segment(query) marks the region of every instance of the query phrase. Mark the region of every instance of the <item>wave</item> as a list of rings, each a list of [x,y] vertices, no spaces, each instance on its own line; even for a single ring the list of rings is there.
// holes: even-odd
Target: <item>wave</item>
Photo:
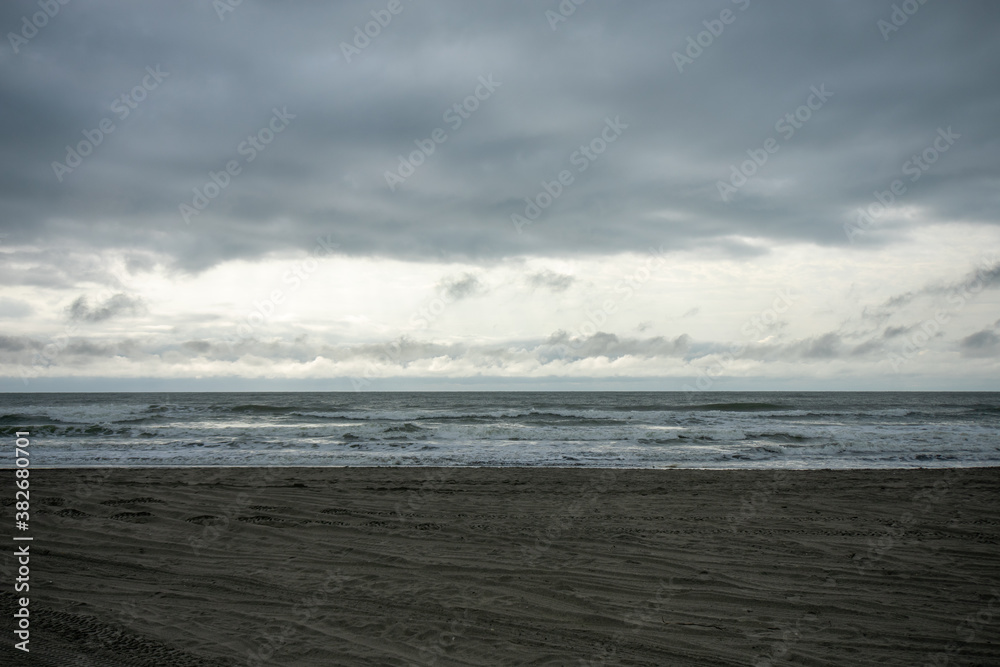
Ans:
[[[773,433],[746,433],[744,439],[748,440],[759,439],[775,442],[792,443],[797,443],[808,442],[816,438],[799,434],[779,432]]]
[[[350,416],[341,412],[328,412],[295,410],[287,414],[291,416],[306,417],[335,420],[362,421],[368,419],[364,417]]]
[[[229,407],[227,411],[234,412],[265,414],[290,414],[296,411],[298,408],[291,407],[275,406],[259,404],[246,404]]]
[[[287,413],[291,416],[306,417],[328,420],[340,420],[366,422],[441,422],[466,423],[471,424],[494,423],[500,420],[518,421],[532,423],[560,423],[564,425],[603,425],[628,423],[622,410],[608,416],[599,416],[592,413],[586,414],[578,412],[542,412],[530,410],[529,411],[467,412],[451,412],[373,411],[369,413],[343,412],[312,412],[294,411]]]
[[[12,413],[8,414],[0,415],[0,425],[28,425],[62,423],[66,423],[47,415],[39,415],[20,413]]]
[[[407,433],[411,433],[425,431],[426,429],[407,422],[400,426],[395,426],[387,428],[383,431],[386,433],[396,432]]]
[[[640,444],[649,445],[654,444],[661,445],[665,444],[676,445],[680,439],[688,439],[681,436],[673,438],[639,438],[635,441]]]
[[[680,406],[671,406],[663,409],[674,411],[691,411],[695,412],[702,411],[743,412],[768,411],[774,411],[787,410],[792,408],[779,404],[756,402],[745,403],[739,402],[737,403],[715,403]]]

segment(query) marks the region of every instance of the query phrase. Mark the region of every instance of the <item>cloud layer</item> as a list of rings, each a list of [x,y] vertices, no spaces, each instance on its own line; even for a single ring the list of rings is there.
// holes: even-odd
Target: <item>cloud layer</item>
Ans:
[[[1000,8],[987,1],[924,6],[886,40],[877,23],[892,16],[892,3],[810,4],[636,2],[582,6],[553,30],[544,5],[533,3],[408,3],[349,63],[343,48],[381,7],[343,3],[298,3],[295,7],[248,1],[219,18],[211,3],[181,2],[150,6],[108,1],[66,6],[17,51],[7,50],[0,65],[3,173],[0,209],[9,243],[67,244],[157,251],[185,271],[302,246],[306,239],[332,232],[345,252],[423,260],[634,251],[666,242],[673,249],[714,243],[722,252],[750,252],[735,236],[846,245],[843,224],[899,178],[909,189],[897,199],[914,214],[885,215],[869,234],[940,219],[994,224],[998,201],[995,126],[1000,94],[990,75],[1000,71],[1000,45],[992,38]],[[520,235],[510,221],[565,170],[575,179]],[[771,137],[779,147],[727,204],[717,189]],[[903,166],[950,126],[961,138],[913,183]],[[55,174],[53,162],[67,164],[67,148],[97,136],[103,119],[114,126],[72,172]],[[675,53],[699,52],[691,46],[723,10],[734,20],[679,72]],[[430,140],[434,150],[393,193],[384,179]],[[607,118],[620,117],[629,126],[592,161],[578,153],[599,140]],[[0,7],[0,24],[13,31],[36,5],[18,1]],[[803,123],[794,117],[821,85],[833,95]],[[178,206],[201,204],[208,204],[185,224]],[[480,80],[491,75],[498,86],[485,99]],[[437,128],[447,136],[442,144],[429,139]]]
[[[2,374],[117,376],[346,375],[367,372],[372,350],[404,340],[400,358],[378,368],[381,375],[529,376],[555,374],[700,376],[728,350],[745,345],[725,375],[824,375],[816,364],[838,364],[843,378],[877,376],[873,360],[948,377],[929,351],[995,365],[999,333],[992,313],[1000,270],[983,252],[1000,240],[999,135],[1000,4],[986,0],[957,3],[766,3],[753,0],[603,3],[468,2],[332,3],[207,2],[133,3],[117,0],[70,3],[32,27],[39,5],[26,0],[0,4],[0,25],[8,35],[0,63],[0,247]],[[793,273],[781,286],[801,285],[816,308],[808,322],[790,311],[743,336],[744,306],[774,299],[768,275]],[[899,268],[888,290],[857,278],[887,261]],[[609,299],[618,310],[601,324],[586,319]],[[338,261],[369,273],[338,273]]]

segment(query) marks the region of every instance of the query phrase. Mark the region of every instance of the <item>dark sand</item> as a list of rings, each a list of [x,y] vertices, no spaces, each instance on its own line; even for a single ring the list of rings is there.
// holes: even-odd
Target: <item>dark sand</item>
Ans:
[[[31,654],[16,653],[9,630],[0,649],[0,664],[75,665],[569,665],[592,664],[693,665],[1000,665],[1000,469],[933,471],[610,471],[550,469],[243,469],[36,470],[31,472]],[[4,610],[13,609],[14,549],[9,545],[2,558]],[[13,485],[7,486],[5,516],[12,522]]]

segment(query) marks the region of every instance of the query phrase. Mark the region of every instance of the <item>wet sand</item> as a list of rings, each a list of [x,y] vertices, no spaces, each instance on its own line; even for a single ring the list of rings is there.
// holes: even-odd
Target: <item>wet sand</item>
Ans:
[[[884,471],[763,471],[368,468],[34,470],[31,474],[31,654],[14,651],[10,632],[0,648],[0,663],[50,665],[611,665],[1000,665],[1000,469]],[[0,561],[5,609],[13,609],[14,549],[8,546]],[[4,507],[11,522],[12,485]]]

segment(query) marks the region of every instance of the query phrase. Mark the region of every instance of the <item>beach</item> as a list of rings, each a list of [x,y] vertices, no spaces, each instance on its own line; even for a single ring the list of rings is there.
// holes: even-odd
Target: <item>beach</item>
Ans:
[[[646,470],[538,468],[244,468],[37,469],[31,471],[30,655],[17,651],[18,664],[59,665],[794,665],[1000,665],[1000,468],[901,470]],[[10,546],[0,563],[9,582],[17,568]],[[2,595],[9,610],[16,599],[7,585]],[[9,632],[0,653],[14,656]]]

